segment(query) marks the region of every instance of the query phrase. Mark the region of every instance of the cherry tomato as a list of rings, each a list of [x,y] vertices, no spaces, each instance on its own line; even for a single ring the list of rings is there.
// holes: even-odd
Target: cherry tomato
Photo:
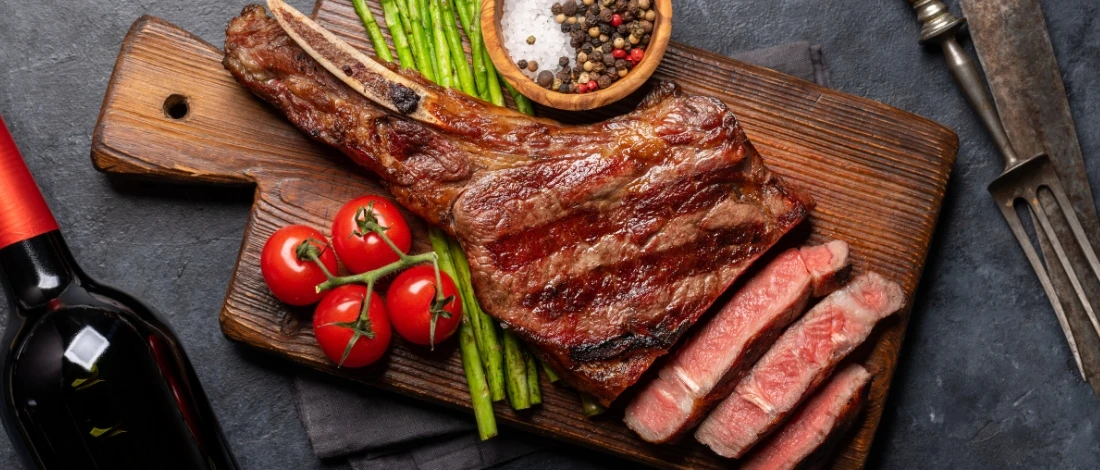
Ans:
[[[436,298],[436,281],[434,269],[430,266],[420,265],[405,270],[394,279],[387,292],[386,306],[391,315],[394,328],[400,336],[413,343],[427,346],[437,344],[453,335],[459,325],[463,313],[462,302],[454,282],[445,272],[440,272],[440,279],[442,283],[442,293],[445,300],[450,299],[441,309],[447,313],[436,316],[434,336],[430,335],[431,321],[431,307]]]
[[[323,296],[315,290],[316,285],[326,281],[327,277],[317,264],[306,256],[307,251],[311,251],[331,273],[336,273],[337,267],[336,256],[322,233],[310,227],[302,225],[291,225],[278,230],[266,241],[261,253],[260,265],[263,278],[274,296],[285,303],[298,306],[314,304]]]
[[[399,256],[390,248],[378,234],[369,231],[364,225],[372,219],[383,228],[386,235],[402,252],[407,254],[411,246],[411,233],[407,222],[393,202],[379,196],[363,196],[348,202],[337,212],[332,227],[333,243],[336,253],[350,271],[357,274],[376,269],[399,260]]]
[[[314,333],[319,345],[329,359],[343,367],[354,368],[362,367],[376,362],[387,351],[391,338],[391,324],[383,301],[377,292],[372,293],[369,304],[368,321],[359,322],[363,303],[367,290],[365,286],[357,284],[350,284],[330,290],[317,306],[313,318]],[[348,343],[355,340],[350,352],[347,352]],[[354,338],[356,330],[362,333],[358,338]]]

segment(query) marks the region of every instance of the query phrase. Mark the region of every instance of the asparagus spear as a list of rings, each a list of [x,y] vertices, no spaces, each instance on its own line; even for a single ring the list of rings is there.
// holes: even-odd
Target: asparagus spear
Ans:
[[[520,340],[510,330],[504,330],[503,334],[504,354],[506,370],[505,369],[506,388],[513,409],[520,410],[529,408],[531,404],[526,376],[527,370]]]
[[[396,4],[399,13],[398,17],[406,33],[410,35],[412,31],[411,24],[408,14],[409,8],[407,0],[396,0]],[[410,44],[414,43],[413,42],[410,37]],[[415,46],[413,52],[415,57]]]
[[[456,15],[451,0],[432,0],[440,3],[443,14],[443,22],[442,26],[448,42],[457,79],[458,88],[470,96],[478,96],[471,68],[463,48],[461,37],[458,31]]]
[[[502,81],[512,96],[518,111],[525,114],[533,116],[534,114],[534,110],[533,103],[524,95],[519,92],[509,83],[505,80],[502,79]]]
[[[380,0],[381,5],[384,13],[384,19],[388,27],[395,46],[401,67],[416,69],[417,65],[414,59],[404,27],[400,19],[400,11],[397,6],[396,0]]]
[[[473,22],[480,19],[473,17],[473,10],[469,6],[470,0],[454,0],[454,9],[458,11],[459,18],[469,40],[473,65],[473,77],[475,85],[477,89],[477,96],[482,99],[488,101],[489,99],[487,72],[484,62],[485,58],[482,52],[484,47],[483,40],[481,33],[480,25],[475,26]]]
[[[585,393],[581,393],[580,397],[582,405],[582,410],[586,417],[595,417],[605,412],[606,410],[595,398]]]
[[[364,0],[352,0],[353,6],[357,14],[361,20],[369,36],[373,47],[378,58],[386,62],[393,62],[393,57],[376,21],[373,14],[367,6]]]
[[[460,325],[459,334],[460,347],[463,365],[467,378],[480,438],[486,440],[497,435],[497,428],[489,391],[474,339],[473,330],[469,317],[464,317]]]
[[[505,397],[503,366],[503,353],[495,320],[484,312],[478,303],[473,291],[468,260],[461,248],[452,238],[451,249],[452,259],[459,277],[456,280],[463,296],[467,300],[466,309],[469,315],[476,318],[475,322],[479,327],[480,344],[482,347],[480,351],[487,373],[487,377],[493,401],[500,401]]]
[[[438,82],[442,87],[449,88],[454,86],[453,77],[453,70],[450,49],[444,28],[445,19],[441,7],[440,0],[427,0],[429,7],[429,11],[432,27],[429,27],[433,34],[435,51],[433,55],[438,61],[437,74]]]
[[[542,403],[541,396],[541,391],[540,387],[537,362],[533,354],[529,350],[525,350],[528,391],[530,403],[533,405],[538,405]]]
[[[504,106],[504,100],[497,71],[488,53],[487,49],[482,41],[481,53],[483,57],[483,61],[486,67],[489,98],[488,101],[498,106]],[[472,11],[472,18],[480,18],[481,12],[481,2],[477,0],[469,0],[469,4]],[[479,33],[481,28],[480,21],[475,21],[472,26],[478,29]]]
[[[493,413],[491,394],[487,383],[486,376],[478,350],[474,333],[473,321],[470,314],[465,314],[460,324],[459,335],[460,350],[464,369],[466,374],[475,416],[478,426],[480,436],[483,441],[497,435],[495,417]],[[433,226],[429,231],[429,239],[436,254],[439,258],[439,269],[448,274],[455,281],[457,278],[446,234]],[[460,297],[465,298],[465,293],[460,293]]]
[[[403,17],[407,16],[411,26],[410,30],[412,35],[414,51],[416,57],[417,67],[419,71],[424,77],[433,82],[437,82],[437,75],[432,58],[432,53],[431,40],[426,33],[421,17],[428,14],[421,9],[421,0],[401,0],[407,8],[403,10]]]
[[[554,369],[544,362],[540,361],[542,365],[542,367],[546,374],[551,384],[556,383],[561,379]]]

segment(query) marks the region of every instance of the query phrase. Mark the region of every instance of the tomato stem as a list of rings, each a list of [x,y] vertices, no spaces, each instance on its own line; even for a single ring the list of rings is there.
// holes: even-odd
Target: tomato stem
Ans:
[[[296,256],[301,261],[311,261],[317,265],[328,280],[334,277],[327,268],[324,263],[320,261],[320,257],[326,250],[330,248],[327,244],[323,244],[324,248],[318,252],[317,246],[320,242],[312,237],[309,237],[296,247]]]
[[[400,250],[392,240],[385,233],[388,228],[381,226],[373,212],[373,201],[366,206],[358,208],[355,218],[357,229],[352,235],[364,237],[372,233],[378,235],[398,257],[398,261],[364,273],[346,276],[333,276],[320,262],[317,247],[304,242],[298,249],[299,257],[304,257],[315,261],[326,275],[327,280],[314,288],[318,293],[347,284],[357,283],[366,284],[368,292],[360,318],[352,329],[356,332],[345,351],[345,357],[349,354],[353,345],[363,335],[359,332],[364,321],[368,332],[370,328],[368,313],[370,296],[375,282],[392,273],[403,270],[414,265],[430,262],[432,264],[436,282],[435,298],[430,308],[429,346],[434,350],[435,328],[439,317],[450,318],[449,313],[445,312],[444,307],[454,300],[454,296],[445,298],[442,291],[439,256],[434,251],[415,255],[409,255]]]

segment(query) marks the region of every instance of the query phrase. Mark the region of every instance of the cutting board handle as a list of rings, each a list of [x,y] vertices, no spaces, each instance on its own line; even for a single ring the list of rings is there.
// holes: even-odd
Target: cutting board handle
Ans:
[[[273,110],[240,86],[220,64],[222,53],[215,47],[177,27],[157,18],[146,16],[136,21],[123,41],[93,136],[91,154],[94,166],[100,171],[182,181],[240,185],[258,183],[274,168],[287,172],[310,173],[326,170],[324,163],[344,167],[331,152],[313,143]]]

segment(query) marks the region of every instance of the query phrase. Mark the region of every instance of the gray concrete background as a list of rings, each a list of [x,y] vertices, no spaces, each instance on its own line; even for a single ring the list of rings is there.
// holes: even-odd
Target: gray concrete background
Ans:
[[[999,156],[955,90],[939,55],[917,46],[917,28],[906,1],[814,0],[677,0],[675,40],[726,54],[803,39],[823,45],[835,88],[883,102],[939,121],[959,132],[961,148],[872,460],[872,466],[891,468],[1097,468],[1100,464],[1100,403],[1079,378],[1048,302],[984,188],[1001,168]],[[228,343],[220,333],[216,319],[247,218],[250,192],[118,182],[93,171],[88,158],[90,135],[121,39],[132,22],[144,13],[159,16],[219,45],[225,24],[247,2],[210,0],[36,1],[0,0],[0,112],[8,123],[78,259],[90,274],[127,290],[162,312],[182,338],[241,463],[247,469],[314,469],[330,467],[314,458],[293,407],[289,366]],[[1100,88],[1095,83],[1100,67],[1100,4],[1093,0],[1047,0],[1044,6],[1093,186],[1100,184],[1100,123]],[[611,468],[622,462],[567,448],[540,452],[504,468]],[[0,439],[0,468],[18,469],[20,464],[6,439]],[[310,0],[293,0],[293,4],[308,11]]]

